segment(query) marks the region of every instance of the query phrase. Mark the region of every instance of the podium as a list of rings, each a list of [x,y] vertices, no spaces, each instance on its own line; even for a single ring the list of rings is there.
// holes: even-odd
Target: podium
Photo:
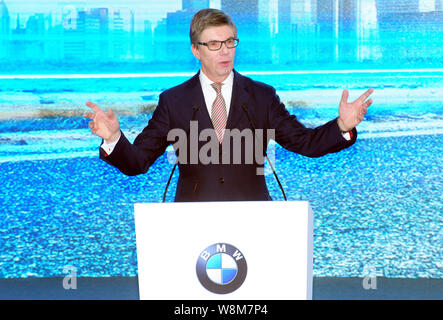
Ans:
[[[312,299],[313,227],[313,213],[308,201],[236,201],[234,202],[186,202],[164,203],[136,203],[134,207],[138,266],[139,294],[141,300],[238,300],[299,300]]]

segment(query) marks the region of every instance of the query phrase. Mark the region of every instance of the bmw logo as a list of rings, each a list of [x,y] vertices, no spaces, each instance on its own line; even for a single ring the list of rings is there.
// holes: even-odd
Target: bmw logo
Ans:
[[[201,284],[208,290],[214,293],[221,294],[225,294],[230,293],[238,289],[243,283],[246,277],[247,271],[247,265],[243,254],[235,247],[229,244],[223,243],[218,243],[210,246],[201,252],[196,265],[197,276]]]

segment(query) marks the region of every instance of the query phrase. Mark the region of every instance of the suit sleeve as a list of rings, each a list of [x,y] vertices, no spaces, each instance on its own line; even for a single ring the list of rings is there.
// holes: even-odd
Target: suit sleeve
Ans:
[[[286,149],[309,157],[319,157],[331,153],[337,152],[350,146],[355,143],[357,136],[357,132],[355,128],[352,131],[352,140],[346,140],[341,133],[337,123],[337,119],[334,119],[316,128],[307,128],[301,123],[297,119],[294,115],[290,115],[284,105],[280,100],[273,88],[273,96],[268,115],[269,123],[271,128],[275,129],[275,138],[276,142]]]
[[[112,153],[107,155],[101,147],[99,149],[101,159],[117,168],[123,173],[131,176],[146,173],[151,165],[164,153],[169,143],[166,138],[170,128],[170,120],[168,108],[164,98],[160,95],[158,106],[155,110],[151,119],[148,124],[136,138],[132,145],[122,131],[121,136]]]

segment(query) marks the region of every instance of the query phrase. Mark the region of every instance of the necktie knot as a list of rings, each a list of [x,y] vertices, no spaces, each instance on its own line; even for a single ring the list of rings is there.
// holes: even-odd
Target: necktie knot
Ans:
[[[220,82],[217,83],[212,83],[211,85],[216,92],[216,93],[218,96],[221,92],[221,86],[224,84]]]

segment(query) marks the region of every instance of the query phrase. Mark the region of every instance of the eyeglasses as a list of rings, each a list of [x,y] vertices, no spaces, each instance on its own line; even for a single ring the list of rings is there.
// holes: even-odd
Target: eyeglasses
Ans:
[[[235,48],[239,43],[239,39],[237,38],[229,38],[228,40],[222,41],[213,40],[205,43],[199,42],[198,43],[199,45],[203,45],[207,46],[209,50],[214,51],[220,50],[221,48],[223,43],[225,43],[226,47],[232,49],[230,48]]]

